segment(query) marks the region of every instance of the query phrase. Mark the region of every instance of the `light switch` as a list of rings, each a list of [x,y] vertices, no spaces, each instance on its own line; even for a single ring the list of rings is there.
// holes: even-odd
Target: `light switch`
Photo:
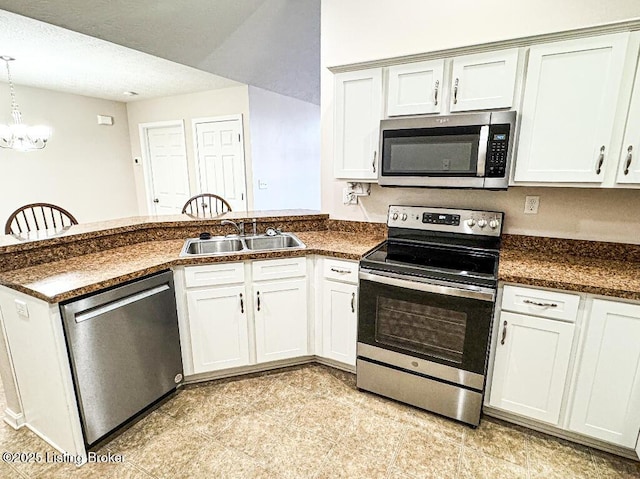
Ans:
[[[19,300],[15,299],[17,300],[14,300],[16,309],[18,316],[22,317],[23,318],[29,318],[29,313],[27,303],[23,301]]]
[[[258,183],[258,188],[261,189],[267,189],[267,182],[262,180],[259,180]]]
[[[102,115],[97,115],[97,119],[98,125],[105,125],[110,126],[114,124],[113,120],[114,120],[112,116]]]

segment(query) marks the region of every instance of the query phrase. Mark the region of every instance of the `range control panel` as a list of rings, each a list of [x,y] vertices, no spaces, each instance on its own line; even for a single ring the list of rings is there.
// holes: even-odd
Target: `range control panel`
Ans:
[[[504,213],[496,212],[460,209],[455,209],[409,206],[401,206],[391,205],[389,209],[387,226],[394,228],[401,228],[416,229],[428,231],[435,231],[499,237],[501,235]]]

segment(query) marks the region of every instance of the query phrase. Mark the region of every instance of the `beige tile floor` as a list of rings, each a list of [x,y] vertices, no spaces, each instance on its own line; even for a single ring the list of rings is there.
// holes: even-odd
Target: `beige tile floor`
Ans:
[[[0,463],[0,478],[62,478],[317,478],[377,479],[478,478],[568,479],[573,478],[640,478],[640,464],[562,441],[485,417],[475,430],[446,419],[356,390],[353,375],[314,365],[236,380],[217,381],[183,389],[161,407],[125,431],[102,448],[100,453],[122,454],[126,461],[121,464],[88,464],[79,468],[68,464]],[[0,427],[0,452],[54,452],[44,442],[25,429],[15,431],[3,423]]]

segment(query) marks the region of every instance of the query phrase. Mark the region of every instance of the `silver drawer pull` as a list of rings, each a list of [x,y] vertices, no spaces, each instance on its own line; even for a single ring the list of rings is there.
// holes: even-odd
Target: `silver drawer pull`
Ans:
[[[501,341],[501,345],[504,345],[505,343],[507,331],[507,328],[508,322],[505,320],[503,324],[503,328]]]
[[[526,299],[525,300],[524,298],[523,303],[532,305],[540,307],[549,307],[554,308],[558,306],[556,303],[546,303],[538,302]]]
[[[332,267],[331,266],[330,270],[337,273],[342,274],[348,274],[352,272],[350,270],[340,269]]]
[[[598,175],[601,173],[605,155],[605,145],[601,146],[597,164],[596,167],[596,174]]]
[[[439,84],[439,80],[436,80],[435,82],[434,95],[434,105],[438,105],[438,98]]]
[[[627,154],[626,163],[624,171],[624,175],[628,175],[629,173],[629,169],[631,165],[633,157],[632,154],[633,147],[629,146],[627,150]]]
[[[453,103],[456,104],[457,104],[458,100],[458,94],[459,82],[459,78],[457,78],[455,79],[454,90],[454,94]]]

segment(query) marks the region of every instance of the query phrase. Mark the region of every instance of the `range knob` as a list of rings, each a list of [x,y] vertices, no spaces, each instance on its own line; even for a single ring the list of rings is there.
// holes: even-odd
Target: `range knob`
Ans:
[[[469,219],[467,219],[465,223],[466,223],[467,226],[472,227],[476,224],[476,223],[475,219],[471,218]]]
[[[499,226],[499,221],[497,219],[493,219],[489,221],[489,224],[490,228],[495,229]]]
[[[408,216],[407,215],[406,213],[403,213],[401,217],[402,222],[403,221],[406,221]]]
[[[480,228],[484,228],[487,224],[487,221],[485,219],[481,219],[477,221],[479,222],[477,223]]]
[[[398,213],[396,212],[395,211],[392,215],[392,220],[394,220],[394,221],[398,219]]]

